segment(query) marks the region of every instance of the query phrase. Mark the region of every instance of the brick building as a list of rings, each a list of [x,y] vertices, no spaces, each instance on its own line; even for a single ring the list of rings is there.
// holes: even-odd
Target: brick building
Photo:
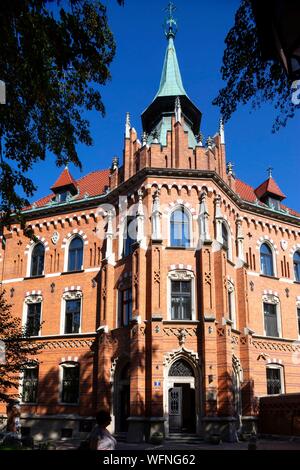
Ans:
[[[112,431],[126,434],[129,441],[141,441],[156,431],[190,433],[207,436],[214,431],[221,432],[224,439],[234,440],[238,430],[256,428],[257,398],[263,395],[300,392],[299,356],[300,310],[300,215],[282,204],[285,197],[271,175],[255,189],[235,177],[230,163],[226,164],[226,148],[222,121],[217,133],[204,144],[200,133],[201,113],[184,90],[174,45],[175,25],[170,19],[166,31],[167,47],[159,89],[153,101],[142,114],[143,135],[140,142],[127,114],[122,167],[114,157],[110,170],[95,171],[75,181],[68,168],[64,169],[48,195],[23,211],[26,228],[33,229],[34,237],[30,240],[19,225],[13,222],[10,230],[5,229],[0,264],[2,283],[15,315],[22,318],[34,341],[42,342],[44,347],[39,357],[39,365],[29,363],[19,380],[23,429],[36,437],[83,437],[89,429],[96,410],[103,407],[112,411]],[[0,410],[5,417],[5,407]]]

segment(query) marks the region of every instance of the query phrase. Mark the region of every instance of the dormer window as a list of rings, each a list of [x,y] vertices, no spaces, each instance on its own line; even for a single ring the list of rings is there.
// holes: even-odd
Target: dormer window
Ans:
[[[69,191],[66,191],[56,194],[56,201],[59,203],[63,203],[67,201],[69,199],[70,195]]]
[[[271,197],[270,196],[267,200],[267,205],[272,209],[279,211],[281,209],[280,202],[279,200]]]

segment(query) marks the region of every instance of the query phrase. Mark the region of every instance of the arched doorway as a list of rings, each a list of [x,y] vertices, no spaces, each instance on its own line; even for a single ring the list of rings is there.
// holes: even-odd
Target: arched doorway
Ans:
[[[128,432],[128,418],[130,415],[130,366],[129,362],[121,364],[119,368],[118,366],[115,376],[114,385],[114,405],[115,427],[115,432]]]
[[[181,358],[172,363],[168,373],[168,423],[169,433],[196,433],[196,405],[195,382],[195,374],[192,366],[185,359]]]

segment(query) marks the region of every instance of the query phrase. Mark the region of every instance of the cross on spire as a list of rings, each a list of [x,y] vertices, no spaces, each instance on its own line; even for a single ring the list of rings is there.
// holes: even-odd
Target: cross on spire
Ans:
[[[267,169],[268,175],[269,176],[267,177],[272,178],[272,173],[273,169],[274,168],[270,167]]]
[[[165,33],[168,40],[172,37],[174,38],[176,34],[177,30],[177,22],[175,18],[173,16],[173,12],[177,9],[172,1],[169,1],[168,5],[165,9],[165,10],[168,14],[168,16],[166,20],[165,21]]]

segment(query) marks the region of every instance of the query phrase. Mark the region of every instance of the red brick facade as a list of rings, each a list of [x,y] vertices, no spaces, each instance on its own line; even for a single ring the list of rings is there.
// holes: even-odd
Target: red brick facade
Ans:
[[[127,119],[122,168],[114,159],[111,171],[95,172],[76,182],[70,176],[52,190],[56,192],[24,211],[26,226],[32,228],[36,239],[30,241],[17,223],[4,232],[6,244],[1,254],[0,268],[3,275],[2,283],[15,315],[27,322],[28,304],[40,301],[42,323],[37,340],[45,346],[39,357],[38,384],[36,403],[21,405],[24,427],[32,427],[35,436],[59,436],[62,428],[73,428],[73,436],[83,436],[86,423],[103,406],[113,414],[112,428],[116,432],[128,431],[128,439],[137,441],[147,438],[155,430],[191,432],[206,436],[214,430],[220,431],[225,439],[235,440],[236,430],[254,428],[257,411],[257,398],[267,394],[267,369],[279,370],[268,379],[281,382],[281,392],[292,393],[299,392],[300,381],[297,307],[300,308],[300,285],[295,278],[294,255],[300,248],[300,215],[280,204],[275,211],[262,196],[277,196],[265,192],[258,200],[253,188],[236,179],[226,161],[223,127],[206,146],[200,141],[192,148],[189,144],[184,115],[174,113],[171,118],[171,128],[166,131],[166,143],[141,141]],[[64,364],[79,365],[79,403],[62,404],[62,372]],[[172,246],[170,223],[175,209],[181,207],[188,224],[189,240],[184,247]],[[174,319],[173,281],[190,288],[188,304],[189,319]],[[65,333],[66,301],[80,299],[80,327],[77,333]],[[79,270],[68,270],[68,251],[75,236],[83,241],[83,260]],[[128,215],[137,220],[137,238],[128,255],[124,256],[124,224]],[[43,273],[39,277],[31,275],[32,251],[36,243],[42,243],[45,249]],[[264,243],[269,247],[274,271],[271,276],[262,274],[260,250]],[[120,325],[121,300],[131,288],[132,306],[128,325]],[[265,303],[272,306],[278,335],[266,335]],[[71,183],[73,189],[66,202],[52,201],[61,190],[66,191]]]

